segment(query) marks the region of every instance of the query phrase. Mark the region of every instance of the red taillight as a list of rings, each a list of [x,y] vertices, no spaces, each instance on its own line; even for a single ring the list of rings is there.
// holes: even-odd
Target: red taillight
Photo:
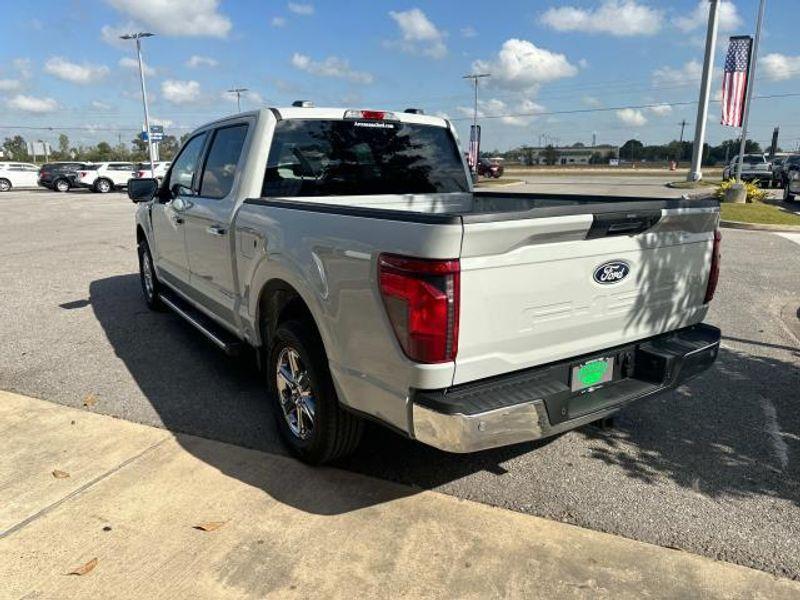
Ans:
[[[350,109],[345,112],[344,117],[345,119],[366,120],[374,120],[393,121],[397,120],[396,116],[394,113],[386,111],[366,110],[360,110]]]
[[[704,303],[708,303],[713,299],[719,278],[720,258],[720,253],[721,233],[717,229],[714,233],[710,271]]]
[[[81,171],[77,174],[82,178],[85,177],[87,174],[87,172],[85,171]]]
[[[145,176],[145,171],[141,170],[137,172],[135,176],[138,178],[144,178]]]
[[[363,119],[379,120],[383,120],[386,114],[382,111],[363,110],[361,113]]]
[[[460,288],[460,264],[458,259],[446,260],[430,260],[384,254],[379,257],[378,265],[380,289],[389,318],[397,338],[406,356],[414,361],[424,363],[438,363],[453,361],[457,353]]]

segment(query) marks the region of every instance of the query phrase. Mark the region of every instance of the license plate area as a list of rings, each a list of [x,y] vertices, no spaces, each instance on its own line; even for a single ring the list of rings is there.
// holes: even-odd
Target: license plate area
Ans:
[[[573,393],[586,393],[594,390],[613,380],[615,363],[615,357],[597,357],[572,366],[570,376],[570,388]]]

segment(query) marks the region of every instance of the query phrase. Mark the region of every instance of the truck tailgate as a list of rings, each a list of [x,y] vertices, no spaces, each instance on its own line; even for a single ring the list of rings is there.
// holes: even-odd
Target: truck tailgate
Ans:
[[[641,208],[648,203],[636,202],[637,210],[618,206],[555,216],[464,220],[461,266],[461,295],[459,343],[453,384],[459,384],[593,352],[700,322],[708,311],[704,299],[709,273],[714,233],[718,223],[718,208]]]

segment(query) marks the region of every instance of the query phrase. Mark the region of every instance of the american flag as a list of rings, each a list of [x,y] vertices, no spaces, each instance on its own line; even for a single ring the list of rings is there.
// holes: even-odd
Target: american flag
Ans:
[[[470,128],[470,137],[468,149],[468,163],[471,169],[475,170],[477,167],[477,163],[479,155],[481,126],[472,125]]]
[[[742,126],[746,91],[748,83],[749,67],[752,38],[748,36],[736,36],[730,38],[728,52],[725,62],[722,86],[722,101],[721,124],[727,126],[738,127]]]

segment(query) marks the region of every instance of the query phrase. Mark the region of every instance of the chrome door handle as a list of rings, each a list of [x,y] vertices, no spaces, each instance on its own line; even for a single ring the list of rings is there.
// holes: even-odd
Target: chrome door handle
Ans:
[[[216,236],[223,236],[227,233],[225,229],[217,225],[214,225],[207,227],[206,231],[210,234]]]

